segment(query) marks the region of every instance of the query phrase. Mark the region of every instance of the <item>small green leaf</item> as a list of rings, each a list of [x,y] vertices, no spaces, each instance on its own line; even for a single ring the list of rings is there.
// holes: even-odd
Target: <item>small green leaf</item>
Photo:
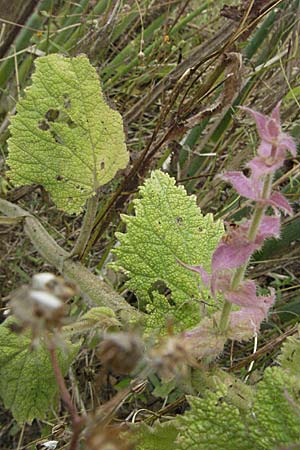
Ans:
[[[89,332],[97,328],[101,330],[113,329],[118,327],[122,324],[118,320],[113,310],[107,307],[94,307],[85,313],[80,319],[73,323],[67,325],[63,327],[62,331],[65,336],[71,336],[78,333],[82,333]]]
[[[188,196],[186,192],[182,186],[175,186],[175,180],[161,171],[154,171],[141,189],[141,199],[135,200],[135,217],[122,216],[128,228],[125,234],[116,233],[121,245],[115,250],[118,259],[114,267],[123,269],[129,278],[127,286],[137,294],[139,298],[148,304],[147,311],[156,315],[154,322],[161,326],[161,320],[166,321],[166,316],[169,312],[178,324],[177,330],[184,329],[198,322],[200,318],[200,300],[206,300],[204,288],[200,294],[200,276],[179,265],[178,260],[188,264],[204,266],[206,270],[210,271],[211,256],[217,244],[223,233],[223,226],[221,221],[214,222],[211,214],[203,216],[193,196]]]
[[[98,188],[112,179],[117,171],[127,165],[128,159],[121,115],[112,109],[105,103],[96,71],[85,56],[69,58],[54,54],[36,59],[36,71],[32,77],[33,83],[26,91],[25,97],[20,100],[17,106],[17,114],[12,118],[10,131],[8,164],[10,168],[8,174],[14,184],[18,186],[35,183],[43,185],[50,193],[57,207],[69,213],[79,213],[88,198],[94,195]]]
[[[18,335],[12,332],[9,327],[10,320],[8,320],[0,326],[0,394],[7,409],[10,409],[17,422],[22,423],[26,422],[31,423],[33,419],[44,419],[49,411],[55,404],[58,397],[58,388],[55,379],[48,351],[42,343],[35,349],[30,348],[31,340],[28,335]],[[59,351],[58,354],[59,363],[62,371],[65,374],[80,348],[76,345],[69,344],[65,352]]]

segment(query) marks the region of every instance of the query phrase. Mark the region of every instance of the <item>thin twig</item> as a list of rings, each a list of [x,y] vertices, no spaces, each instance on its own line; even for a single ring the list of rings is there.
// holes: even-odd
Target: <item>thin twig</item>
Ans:
[[[96,216],[99,198],[99,194],[95,194],[87,200],[87,207],[82,224],[82,226],[78,237],[74,247],[71,253],[71,256],[78,255],[81,260],[92,231],[94,222]]]

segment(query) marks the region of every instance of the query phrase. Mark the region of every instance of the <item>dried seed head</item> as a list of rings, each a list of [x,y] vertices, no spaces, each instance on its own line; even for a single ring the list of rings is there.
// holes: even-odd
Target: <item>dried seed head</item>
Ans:
[[[66,314],[66,306],[60,299],[46,291],[40,290],[33,290],[24,286],[18,290],[10,301],[10,306],[14,315],[20,322],[24,328],[29,327],[36,333],[41,331],[44,329],[50,330],[54,328],[58,328],[63,324],[63,320]]]
[[[32,282],[31,284],[33,289],[39,289],[37,290],[44,289],[48,290],[48,285],[52,282],[56,280],[56,276],[54,274],[46,272],[42,273],[40,273],[33,276],[32,278]]]
[[[153,365],[155,369],[159,372],[163,379],[168,380],[176,376],[183,376],[186,374],[187,366],[189,365],[196,366],[197,364],[193,357],[191,355],[187,348],[186,344],[180,336],[169,337],[165,343],[161,346],[153,350],[150,356]]]
[[[143,345],[139,338],[133,334],[120,332],[121,333],[114,333],[107,335],[100,345],[97,354],[102,363],[106,368],[110,369],[119,374],[128,374],[133,371],[143,354]]]
[[[64,301],[68,300],[74,295],[78,294],[78,290],[74,284],[66,281],[60,276],[55,276],[54,274],[45,272],[46,273],[42,273],[34,275],[32,279],[32,289],[44,290],[49,292]]]
[[[32,281],[31,286],[23,286],[14,293],[10,301],[9,305],[13,313],[20,323],[21,329],[28,327],[32,329],[33,337],[35,338],[41,335],[45,330],[50,331],[59,328],[66,323],[65,319],[67,311],[67,306],[62,302],[74,294],[75,290],[61,278],[49,273],[42,273],[34,276]]]

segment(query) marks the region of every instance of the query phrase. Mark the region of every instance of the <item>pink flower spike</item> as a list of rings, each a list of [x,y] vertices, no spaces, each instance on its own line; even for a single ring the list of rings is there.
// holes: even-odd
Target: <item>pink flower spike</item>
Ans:
[[[256,308],[259,304],[259,298],[256,294],[256,286],[254,281],[250,280],[246,280],[241,283],[235,291],[231,290],[224,292],[224,296],[226,300],[227,300],[231,303],[244,307],[249,307]]]
[[[254,242],[252,242],[247,238],[251,221],[247,221],[238,226],[237,228],[229,229],[228,233],[222,238],[212,256],[212,270],[213,274],[218,271],[237,268],[247,262],[253,253],[261,247],[265,239],[272,237],[279,237],[280,233],[280,218],[276,216],[263,216],[257,235]]]
[[[261,139],[264,139],[267,133],[267,123],[269,119],[268,117],[248,107],[242,106],[239,108],[249,113],[254,119],[256,123],[257,129]]]
[[[220,242],[212,256],[212,272],[236,268],[246,263],[254,251],[257,250],[257,245],[254,243],[244,239],[233,239],[228,241],[224,240]]]
[[[252,332],[253,334],[259,331],[260,326],[262,321],[267,318],[270,307],[274,304],[275,300],[275,290],[271,287],[271,295],[267,296],[263,296],[257,297],[258,301],[257,307],[244,307],[237,311],[232,312],[230,316],[230,326],[233,332],[233,336],[239,332],[239,330],[244,329],[242,335],[246,337],[247,333]]]
[[[297,155],[297,150],[296,145],[294,140],[291,136],[286,133],[282,133],[280,143],[280,148],[289,150],[292,155],[292,156],[296,157]]]
[[[280,100],[277,104],[273,110],[271,114],[271,118],[275,120],[275,122],[280,123],[280,109],[282,101]]]
[[[245,166],[251,169],[252,173],[255,177],[255,178],[259,178],[263,176],[274,172],[283,165],[285,158],[281,159],[277,159],[275,162],[274,160],[270,166],[269,162],[265,158],[258,156],[248,162]]]
[[[262,183],[258,180],[254,180],[251,178],[247,178],[242,172],[236,171],[231,171],[233,172],[228,172],[221,176],[222,180],[229,182],[241,196],[257,201],[258,195],[257,189],[261,192],[262,187]]]
[[[278,216],[263,216],[260,225],[255,241],[258,245],[261,245],[265,239],[273,237],[275,238],[279,238],[280,234],[280,217]],[[250,224],[248,220],[248,228]]]
[[[282,194],[278,192],[274,192],[276,193],[273,193],[268,201],[265,202],[268,204],[269,204],[274,207],[280,209],[286,213],[290,215],[293,215],[293,210],[288,202]]]
[[[189,270],[190,270],[199,274],[200,274],[203,284],[207,287],[209,287],[211,279],[211,277],[207,272],[202,266],[195,266],[184,263],[178,259],[177,258],[177,262],[181,265]]]
[[[279,111],[281,103],[280,101],[272,112],[270,117],[257,112],[250,108],[246,107],[239,107],[252,115],[256,123],[258,132],[261,139],[262,143],[258,150],[258,154],[264,158],[272,156],[275,162],[279,155],[276,155],[276,149],[281,151],[281,158],[285,159],[285,154],[283,158],[282,150],[289,150],[293,156],[296,156],[296,146],[293,138],[286,133],[282,132],[281,128],[280,113]],[[274,154],[269,153],[270,149],[267,150],[266,144],[269,144]]]

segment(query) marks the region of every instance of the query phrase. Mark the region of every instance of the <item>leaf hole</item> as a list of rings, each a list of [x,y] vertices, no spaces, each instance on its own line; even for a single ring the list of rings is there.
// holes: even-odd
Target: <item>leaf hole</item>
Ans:
[[[58,175],[54,178],[58,181],[63,181],[64,179],[64,177],[60,175]]]
[[[100,163],[100,170],[104,170],[105,168],[105,163],[106,162],[102,161]]]
[[[66,93],[62,95],[63,99],[64,108],[66,109],[70,109],[71,107],[71,100],[68,94],[67,95]]]
[[[61,145],[63,145],[64,144],[62,140],[58,134],[58,133],[51,129],[50,132],[51,135],[55,141],[57,143]]]
[[[48,120],[42,119],[38,122],[38,128],[44,131],[50,130],[49,129],[50,127],[47,121]]]
[[[60,111],[56,109],[50,109],[46,112],[45,116],[46,120],[50,122],[56,122],[59,116]]]
[[[70,129],[71,127],[72,129],[77,127],[76,123],[69,118],[68,119],[66,122],[66,123]]]

